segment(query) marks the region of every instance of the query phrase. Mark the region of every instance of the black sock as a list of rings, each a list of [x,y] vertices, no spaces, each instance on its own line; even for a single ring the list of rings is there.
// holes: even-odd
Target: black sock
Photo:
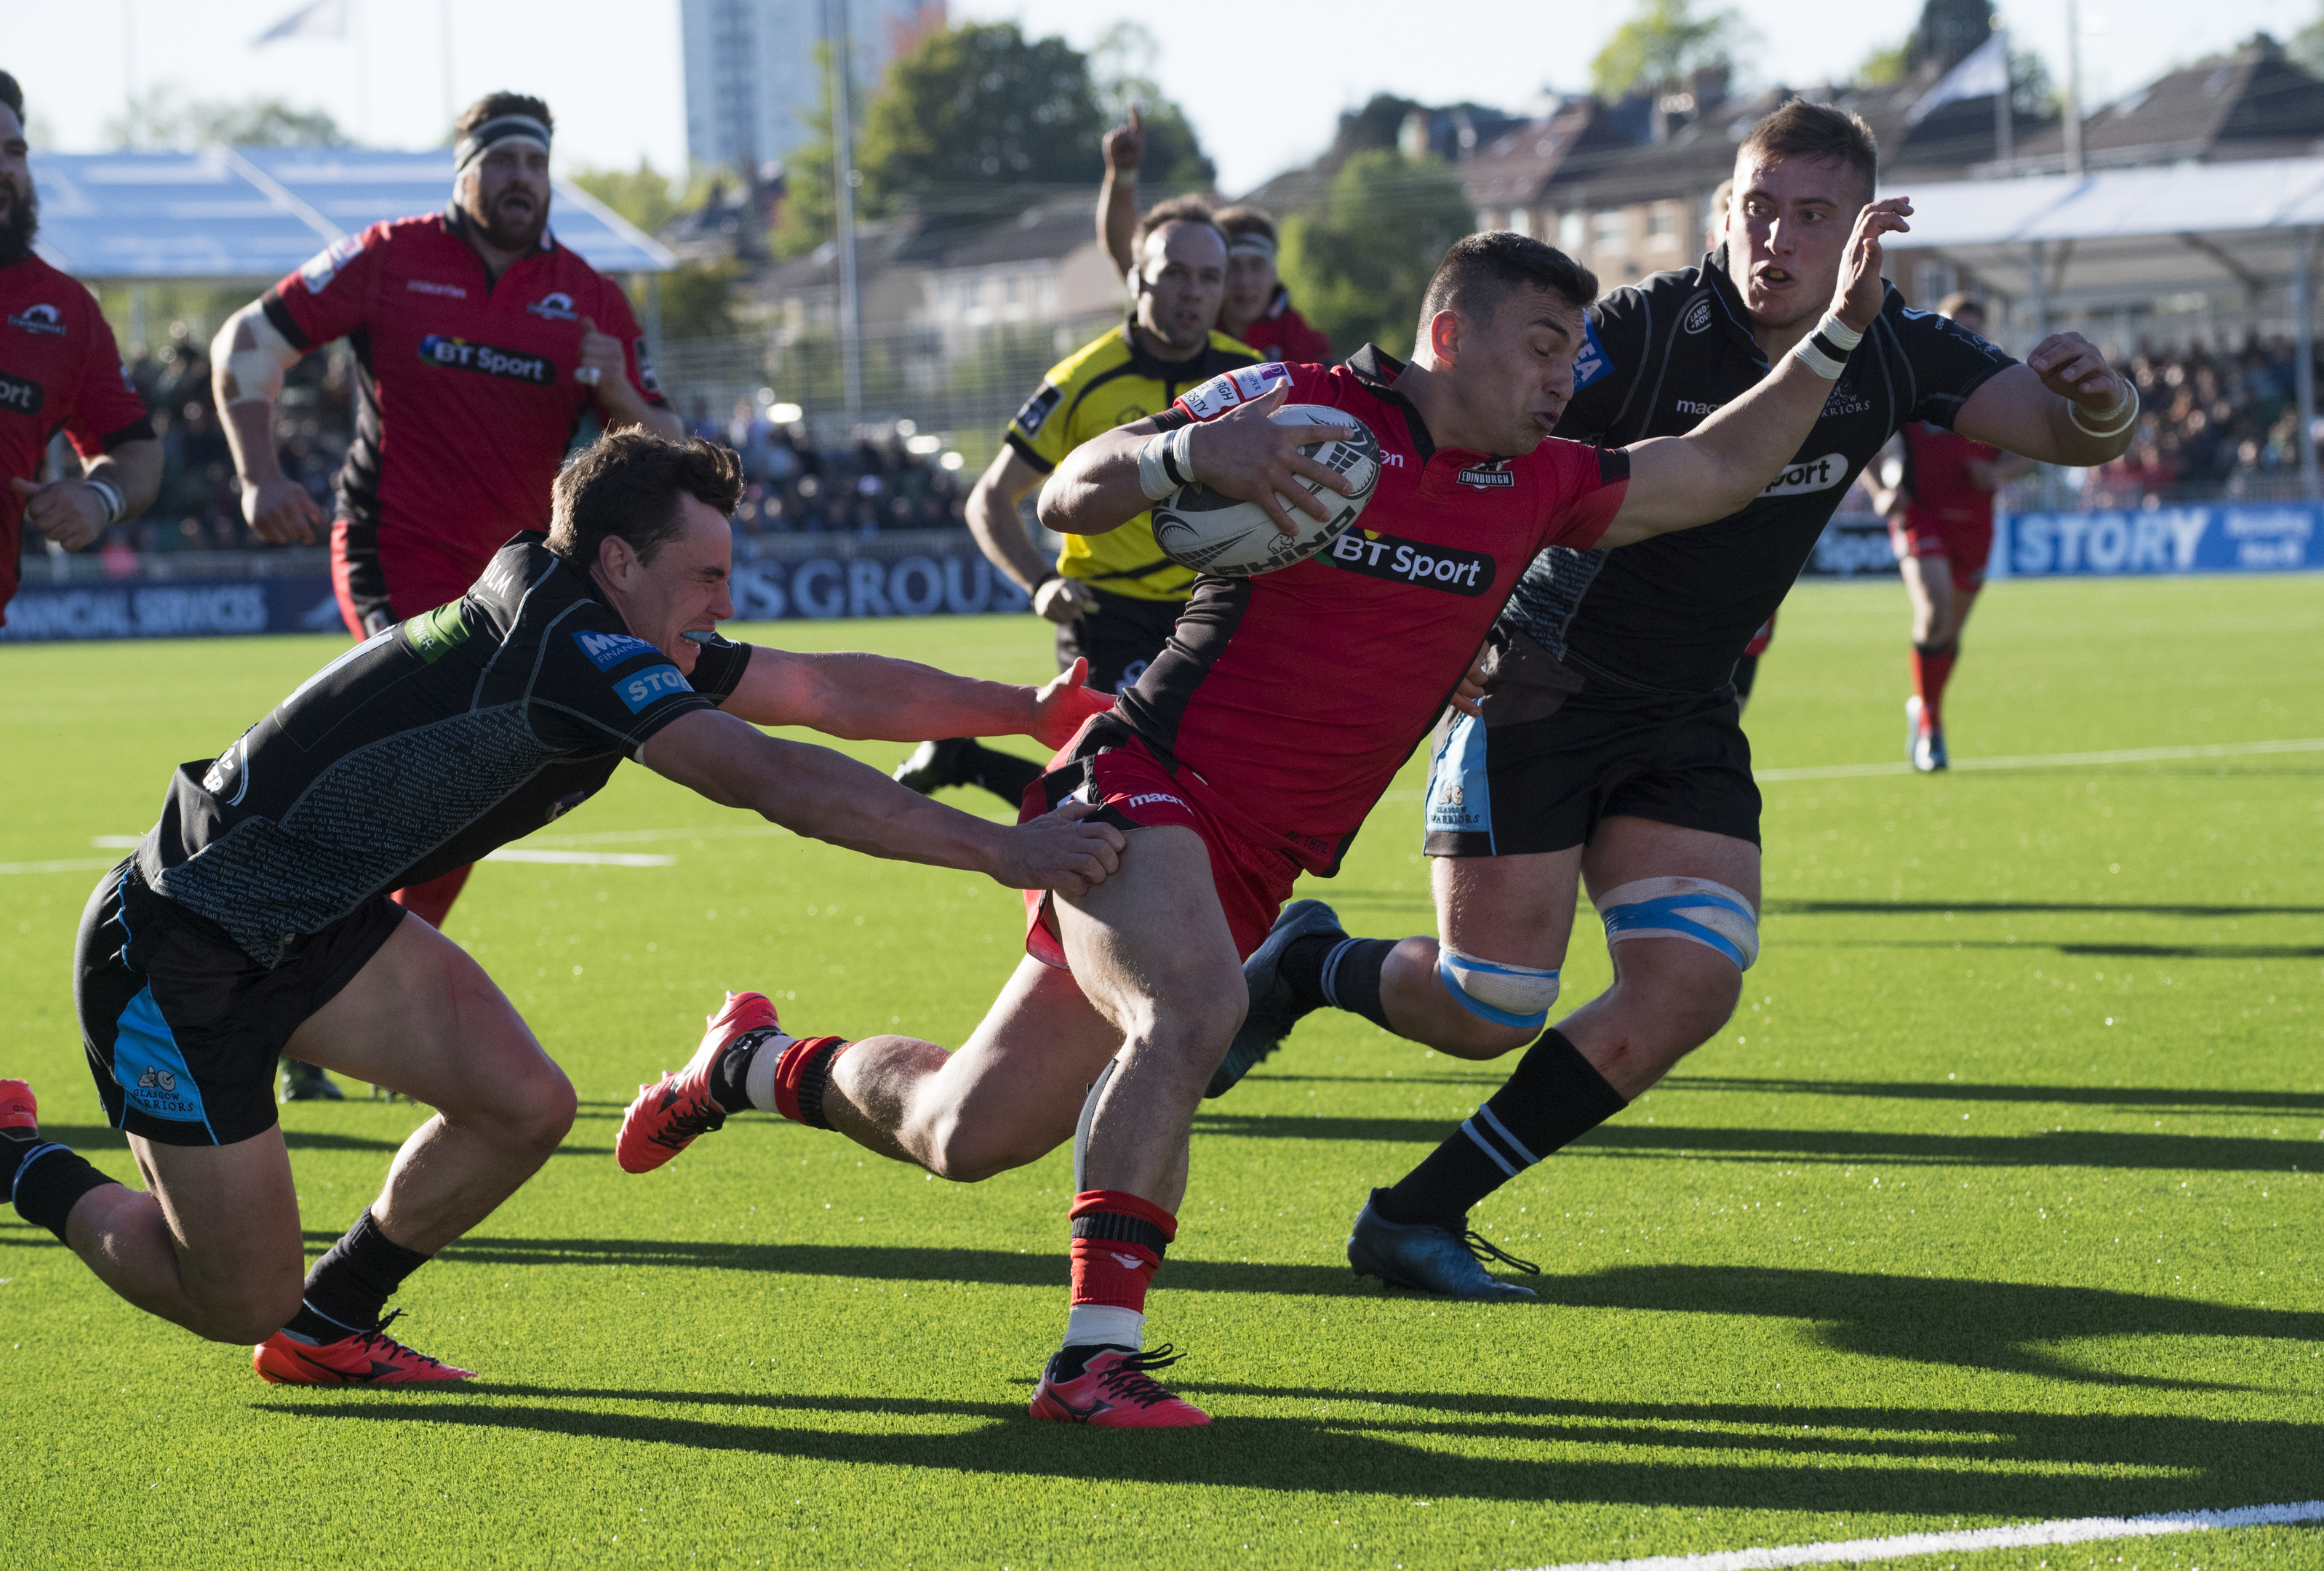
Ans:
[[[1915,643],[1913,647],[1915,652],[1924,657],[1933,658],[1958,655],[1958,639],[1942,644],[1921,644]]]
[[[1552,1027],[1528,1049],[1509,1080],[1399,1183],[1375,1195],[1374,1206],[1391,1222],[1432,1224],[1460,1230],[1470,1208],[1517,1174],[1622,1110],[1628,1104],[1560,1032]]]
[[[388,1299],[410,1273],[430,1258],[392,1242],[382,1231],[367,1208],[355,1225],[318,1260],[307,1276],[301,1309],[285,1329],[319,1344],[377,1328]]]
[[[1342,934],[1324,933],[1300,939],[1286,946],[1277,973],[1292,988],[1296,1007],[1303,1013],[1327,1006],[1338,1007],[1363,1016],[1390,1030],[1380,1002],[1381,974],[1386,960],[1398,941],[1354,939]]]
[[[1016,755],[972,743],[962,767],[965,781],[1001,796],[1012,806],[1020,804],[1024,791],[1045,772],[1043,765]]]
[[[65,1241],[68,1215],[84,1194],[114,1182],[67,1146],[34,1138],[13,1137],[0,1141],[0,1171],[6,1171],[10,1195],[23,1220],[47,1228],[61,1242]]]

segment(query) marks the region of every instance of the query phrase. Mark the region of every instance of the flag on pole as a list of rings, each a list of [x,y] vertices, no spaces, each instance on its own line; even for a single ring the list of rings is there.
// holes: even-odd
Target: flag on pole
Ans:
[[[313,0],[282,18],[253,40],[253,48],[285,39],[318,39],[343,41],[347,35],[347,0]]]
[[[1907,117],[1907,124],[1917,124],[1941,106],[1957,100],[2005,95],[2009,89],[2006,32],[1996,32],[1978,48],[1967,55],[1914,106]]]

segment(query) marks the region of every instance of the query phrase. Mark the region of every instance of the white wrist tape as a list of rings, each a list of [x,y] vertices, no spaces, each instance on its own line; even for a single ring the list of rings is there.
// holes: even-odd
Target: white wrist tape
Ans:
[[[2136,421],[2142,409],[2136,386],[2126,379],[2124,382],[2125,395],[2111,409],[2095,418],[2099,423],[2095,426],[2085,420],[2080,401],[2069,400],[2070,420],[2084,434],[2099,439],[2109,439],[2129,429]]]
[[[1166,432],[1154,435],[1142,446],[1139,455],[1139,469],[1141,490],[1149,501],[1160,502],[1174,495],[1178,487],[1169,477],[1164,457],[1174,433]]]
[[[1849,357],[1864,335],[1848,326],[1829,311],[1812,332],[1795,345],[1792,354],[1824,379],[1835,381],[1843,373]]]
[[[92,477],[82,482],[87,487],[97,492],[105,507],[106,526],[119,522],[125,510],[125,500],[119,489],[107,481]]]

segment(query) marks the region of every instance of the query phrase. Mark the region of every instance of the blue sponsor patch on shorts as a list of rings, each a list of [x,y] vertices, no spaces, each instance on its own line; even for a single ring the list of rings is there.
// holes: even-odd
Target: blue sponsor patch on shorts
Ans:
[[[601,672],[632,659],[646,655],[658,655],[661,652],[646,641],[628,635],[584,631],[575,632],[576,642],[584,653]]]
[[[1577,392],[1609,372],[1611,364],[1596,334],[1594,322],[1584,314],[1585,337],[1583,345],[1575,356],[1574,372],[1574,386]]]
[[[686,678],[674,666],[666,664],[647,668],[615,683],[614,691],[633,715],[659,699],[693,691]]]
[[[1424,813],[1425,833],[1491,834],[1490,793],[1487,767],[1486,727],[1474,717],[1463,715],[1454,723],[1432,764]]]

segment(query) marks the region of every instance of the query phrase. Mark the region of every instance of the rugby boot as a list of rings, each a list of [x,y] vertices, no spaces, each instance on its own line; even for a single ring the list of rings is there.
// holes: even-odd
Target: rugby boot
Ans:
[[[1912,758],[1913,767],[1916,771],[1926,773],[1942,771],[1949,768],[1949,758],[1943,728],[1941,724],[1926,727],[1916,739]]]
[[[711,1072],[723,1054],[779,1031],[777,1011],[762,993],[728,993],[722,1011],[708,1018],[706,1031],[695,1055],[680,1071],[664,1073],[653,1086],[643,1086],[625,1113],[617,1139],[616,1158],[623,1171],[643,1174],[670,1161],[697,1136],[722,1128],[727,1113],[711,1093]]]
[[[894,772],[893,778],[907,788],[925,795],[939,788],[968,784],[965,764],[976,744],[973,738],[954,738],[926,741],[920,744]]]
[[[1379,1214],[1377,1203],[1381,1191],[1376,1190],[1356,1221],[1346,1252],[1356,1275],[1376,1277],[1386,1285],[1467,1300],[1534,1300],[1537,1296],[1533,1290],[1497,1280],[1486,1272],[1480,1262],[1492,1258],[1537,1276],[1540,1267],[1505,1253],[1464,1226],[1459,1230],[1434,1225],[1393,1223]]]
[[[1338,940],[1348,936],[1330,907],[1318,900],[1305,899],[1292,903],[1279,914],[1268,937],[1243,965],[1250,1002],[1245,1021],[1205,1089],[1205,1098],[1222,1097],[1283,1043],[1306,1011],[1297,1005],[1290,984],[1279,975],[1285,950],[1297,939],[1321,935]]]
[[[1923,707],[1922,699],[1916,694],[1907,698],[1904,703],[1907,728],[1906,751],[1907,760],[1917,768],[1921,740],[1923,733]]]
[[[312,1100],[344,1100],[344,1092],[319,1067],[286,1057],[281,1060],[282,1076],[280,1099],[284,1102]]]
[[[267,1383],[315,1385],[391,1385],[441,1383],[475,1378],[474,1373],[418,1353],[384,1334],[387,1328],[402,1311],[389,1313],[374,1329],[324,1344],[308,1344],[280,1331],[253,1349],[253,1367]]]
[[[1053,1355],[1028,1405],[1028,1415],[1035,1419],[1078,1423],[1104,1428],[1185,1428],[1207,1426],[1212,1420],[1207,1414],[1175,1395],[1155,1381],[1148,1372],[1177,1361],[1169,1344],[1145,1354],[1113,1346],[1068,1349]],[[1077,1373],[1071,1372],[1084,1356]]]
[[[37,1101],[29,1082],[20,1079],[0,1079],[0,1135],[23,1140],[37,1140]]]

